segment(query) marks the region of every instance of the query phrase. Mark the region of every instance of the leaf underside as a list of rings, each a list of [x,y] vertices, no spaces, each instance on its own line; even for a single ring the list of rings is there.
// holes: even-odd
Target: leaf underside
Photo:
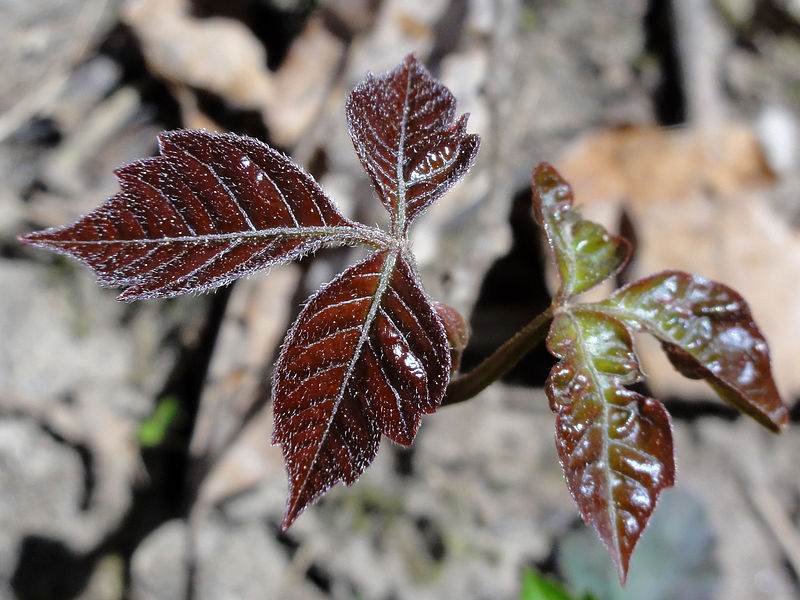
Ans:
[[[349,130],[356,151],[380,199],[390,214],[392,231],[396,236],[405,236],[412,221],[466,173],[477,155],[479,136],[466,133],[467,113],[456,119],[456,102],[450,91],[432,77],[413,56],[409,55],[396,69],[379,77],[371,75],[352,92],[346,107]]]
[[[567,484],[584,520],[596,529],[617,568],[621,581],[625,581],[631,554],[653,511],[661,491],[674,484],[675,470],[670,419],[662,403],[625,388],[642,379],[628,330],[623,323],[611,316],[598,311],[575,309],[555,315],[548,338],[548,348],[560,360],[551,372],[546,389],[552,408],[556,413],[556,446]]]
[[[770,354],[765,338],[754,321],[747,303],[738,293],[725,285],[679,271],[666,271],[631,283],[613,294],[604,304],[629,320],[632,326],[648,331],[660,340],[672,364],[686,377],[705,379],[722,398],[773,431],[778,431],[789,423],[789,411],[780,397],[771,373]]]
[[[531,183],[535,214],[545,233],[555,265],[559,274],[561,285],[556,297],[560,299],[570,298],[593,287],[618,272],[628,260],[631,252],[630,242],[621,237],[609,234],[601,225],[582,219],[579,213],[573,209],[573,193],[569,185],[552,166],[546,163],[540,163],[533,170]]]
[[[281,443],[290,478],[289,498],[283,527],[288,528],[304,508],[338,481],[352,484],[375,457],[382,433],[402,445],[411,445],[423,414],[433,412],[440,402],[449,379],[449,353],[444,330],[406,260],[397,250],[383,250],[347,270],[314,296],[304,308],[290,332],[276,367],[274,382],[275,424],[273,443]]]
[[[124,300],[164,297],[210,289],[228,283],[255,270],[297,258],[320,247],[364,237],[363,229],[342,216],[315,181],[286,157],[255,139],[190,130],[164,132],[158,137],[161,156],[136,162],[115,171],[122,190],[98,208],[67,227],[35,232],[22,237],[21,241],[71,256],[92,268],[103,285],[128,287],[117,299]]]

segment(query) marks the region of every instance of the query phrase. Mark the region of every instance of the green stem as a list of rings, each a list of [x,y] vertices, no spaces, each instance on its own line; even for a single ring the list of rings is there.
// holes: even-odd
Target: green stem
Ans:
[[[470,399],[508,372],[529,352],[544,339],[553,316],[553,307],[552,306],[537,316],[513,337],[507,341],[491,355],[471,371],[455,378],[448,385],[442,406],[459,403]]]

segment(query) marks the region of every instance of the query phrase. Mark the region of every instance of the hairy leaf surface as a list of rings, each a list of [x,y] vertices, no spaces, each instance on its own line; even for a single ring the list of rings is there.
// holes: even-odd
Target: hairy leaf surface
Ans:
[[[595,311],[576,308],[558,313],[553,321],[547,342],[549,350],[560,360],[551,372],[545,389],[556,414],[556,446],[568,486],[584,520],[595,528],[608,550],[623,582],[626,578],[630,556],[654,509],[660,492],[674,484],[675,471],[670,418],[662,404],[624,387],[642,379],[629,332],[623,323],[610,315]]]
[[[561,282],[557,297],[568,298],[587,290],[601,282],[620,270],[628,260],[631,250],[629,242],[623,238],[609,234],[601,225],[582,219],[579,213],[573,209],[573,193],[569,185],[552,166],[546,163],[541,163],[534,168],[532,175],[532,185],[535,213],[544,230]]]
[[[775,432],[789,423],[788,409],[781,399],[771,373],[770,356],[766,341],[753,319],[747,304],[739,294],[725,285],[679,271],[666,271],[629,284],[612,295],[604,304],[614,309],[632,324],[655,335],[661,342],[671,362],[683,374],[691,378],[701,378],[707,381],[723,399]]]
[[[294,259],[325,245],[356,241],[368,241],[379,234],[344,218],[313,179],[289,159],[257,140],[231,135],[219,135],[185,129],[159,135],[160,156],[130,164],[115,171],[122,191],[92,212],[68,226],[23,235],[21,241],[66,254],[90,266],[104,285],[127,286],[119,300],[165,297],[213,288],[230,282],[257,269]]]
[[[412,220],[465,174],[476,156],[480,137],[466,134],[467,114],[456,119],[456,102],[450,91],[431,76],[413,55],[409,55],[399,66],[389,73],[376,77],[371,75],[351,93],[346,109],[351,138],[363,166],[369,175],[379,197],[391,216],[392,230],[397,236],[404,236]]]
[[[408,240],[408,228],[413,219],[466,173],[478,150],[479,137],[466,134],[467,114],[456,119],[454,97],[410,54],[394,71],[378,77],[371,76],[351,94],[346,115],[356,150],[392,220],[391,232],[352,222],[341,215],[316,182],[289,159],[255,139],[186,130],[160,134],[160,156],[118,169],[121,192],[71,225],[22,236],[21,241],[72,256],[93,268],[102,284],[128,286],[119,300],[164,297],[221,286],[255,270],[302,256],[323,246],[362,243],[372,246],[375,253],[340,275],[308,301],[286,338],[274,373],[275,443],[281,444],[290,481],[284,527],[288,527],[306,506],[337,482],[353,483],[375,456],[382,434],[401,444],[412,444],[423,413],[433,412],[442,400],[451,370],[466,342],[466,325],[452,309],[443,311],[448,328],[421,288]]]
[[[442,399],[450,374],[448,342],[444,330],[405,257],[396,248],[378,252],[344,272],[310,300],[291,329],[278,362],[274,379],[275,423],[273,443],[281,443],[290,478],[289,498],[283,528],[287,528],[307,505],[340,480],[351,485],[375,457],[382,433],[399,444],[411,445],[423,414],[433,412]]]

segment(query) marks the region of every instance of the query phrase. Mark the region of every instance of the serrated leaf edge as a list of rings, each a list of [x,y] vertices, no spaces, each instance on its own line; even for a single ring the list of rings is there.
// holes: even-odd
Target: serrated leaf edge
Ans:
[[[343,400],[356,365],[362,354],[363,347],[367,340],[373,322],[380,309],[381,301],[392,278],[400,252],[400,248],[395,248],[389,251],[382,264],[379,279],[366,316],[361,326],[358,339],[348,365],[336,398],[333,404],[326,428],[318,442],[316,451],[306,470],[307,475],[311,473],[319,457],[325,441],[329,434],[333,419]],[[297,504],[310,478],[306,476],[297,490],[294,489],[294,483],[290,481],[291,486],[284,519],[281,526],[285,531],[306,507],[298,508]],[[281,356],[278,361],[273,378],[273,390],[276,389],[276,380],[283,363]],[[307,304],[325,291],[326,285],[310,297]],[[272,444],[282,443],[277,440],[277,432],[273,432]],[[290,341],[293,332],[289,331],[285,339]],[[283,349],[289,348],[288,343]]]

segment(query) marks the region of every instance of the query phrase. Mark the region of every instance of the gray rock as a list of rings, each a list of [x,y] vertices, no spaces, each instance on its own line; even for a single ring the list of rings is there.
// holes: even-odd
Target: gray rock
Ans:
[[[172,600],[186,597],[189,568],[188,529],[184,520],[173,520],[164,524],[142,541],[133,555],[131,563],[131,599],[136,600]]]

